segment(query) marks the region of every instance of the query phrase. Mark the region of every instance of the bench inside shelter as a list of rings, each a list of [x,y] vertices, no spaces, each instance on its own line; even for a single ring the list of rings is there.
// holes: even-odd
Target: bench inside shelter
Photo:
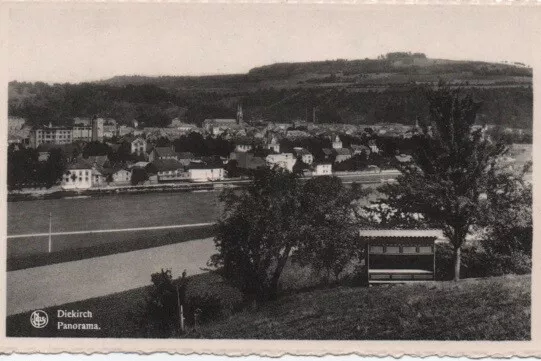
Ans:
[[[414,281],[426,281],[435,279],[435,241],[442,238],[442,232],[438,230],[416,230],[386,229],[378,229],[376,230],[361,230],[360,235],[365,244],[367,252],[366,260],[368,281],[370,284],[381,283],[398,283]]]

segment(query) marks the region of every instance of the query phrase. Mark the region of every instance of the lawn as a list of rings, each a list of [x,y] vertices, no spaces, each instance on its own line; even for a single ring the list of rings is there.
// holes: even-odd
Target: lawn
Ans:
[[[202,325],[197,333],[190,332],[191,337],[244,339],[310,339],[403,340],[529,340],[531,324],[531,276],[505,276],[492,278],[463,280],[459,282],[435,282],[369,287],[348,287],[344,286],[292,293],[262,307],[258,310],[242,311],[227,318]],[[142,337],[139,317],[148,291],[146,287],[116,294],[46,309],[52,319],[45,329],[33,329],[29,322],[30,312],[7,317],[7,336],[60,337]],[[240,295],[236,290],[224,284],[217,274],[208,273],[191,277],[187,295],[214,293],[231,305],[240,303]],[[102,329],[98,331],[60,331],[55,329],[57,309],[78,310],[90,310],[93,314],[92,323],[98,323]]]
[[[28,268],[97,257],[149,248],[157,247],[191,240],[208,238],[214,236],[214,227],[211,225],[186,228],[129,232],[107,233],[77,235],[55,236],[53,243],[53,253],[25,253],[18,255],[8,255],[7,262],[7,271],[11,271]],[[29,242],[25,251],[27,252],[34,247],[47,248],[47,237],[39,237],[40,242]],[[55,246],[62,249],[54,251]]]

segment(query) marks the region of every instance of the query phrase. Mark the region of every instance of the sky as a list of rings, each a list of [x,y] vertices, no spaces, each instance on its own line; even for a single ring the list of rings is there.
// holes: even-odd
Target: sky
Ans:
[[[36,4],[12,3],[8,11],[8,80],[58,82],[77,82],[104,79],[117,75],[191,75],[243,73],[254,67],[280,62],[370,58],[393,51],[424,52],[429,58],[438,58],[491,61],[516,61],[533,64],[540,48],[540,8],[497,6],[416,6],[269,4],[183,4],[173,3],[151,4],[114,4],[108,3],[86,4],[48,3]]]

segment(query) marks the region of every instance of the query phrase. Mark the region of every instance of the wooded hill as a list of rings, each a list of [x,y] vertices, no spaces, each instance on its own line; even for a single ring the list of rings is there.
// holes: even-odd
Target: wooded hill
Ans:
[[[172,118],[177,117],[186,122],[200,124],[206,117],[234,117],[237,104],[242,103],[246,120],[279,121],[277,122],[305,119],[311,122],[314,108],[317,122],[339,122],[365,125],[383,122],[413,124],[416,118],[427,118],[427,106],[422,87],[435,85],[440,79],[471,88],[476,97],[483,105],[479,121],[517,128],[532,128],[532,69],[520,64],[512,64],[428,59],[423,54],[391,53],[377,59],[324,61],[299,63],[281,63],[255,68],[244,74],[201,76],[119,76],[91,83],[71,84],[55,84],[10,82],[9,87],[9,115],[26,117],[31,124],[58,123],[69,123],[72,118],[96,115],[113,118],[122,123],[128,124],[135,119],[146,126],[167,126]]]

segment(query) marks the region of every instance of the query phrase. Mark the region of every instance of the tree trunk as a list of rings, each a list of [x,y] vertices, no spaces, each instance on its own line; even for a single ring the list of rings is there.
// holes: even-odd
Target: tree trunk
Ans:
[[[460,280],[460,276],[461,256],[461,247],[455,247],[454,252],[455,257],[454,270],[454,281],[458,281]]]
[[[292,247],[286,247],[281,257],[278,261],[275,269],[272,276],[269,284],[269,288],[267,291],[267,300],[276,300],[278,297],[278,292],[279,280],[282,272],[287,262],[291,248]]]

